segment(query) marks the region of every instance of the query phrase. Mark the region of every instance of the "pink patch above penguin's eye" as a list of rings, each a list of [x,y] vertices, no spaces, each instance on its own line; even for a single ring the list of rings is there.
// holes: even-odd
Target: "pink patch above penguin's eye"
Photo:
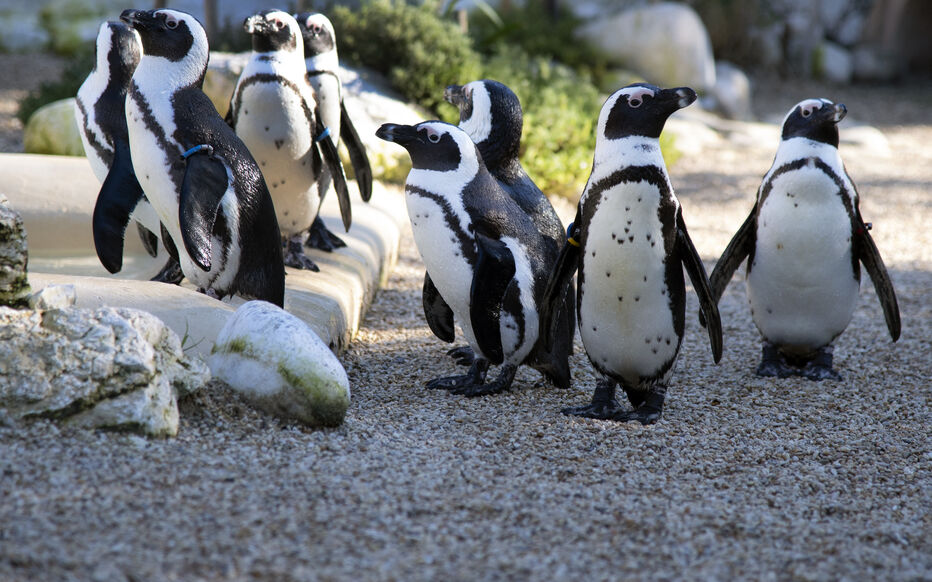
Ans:
[[[431,143],[438,143],[440,140],[440,134],[431,128],[425,128],[428,139]]]
[[[284,27],[283,21],[279,19],[274,19],[273,23],[276,29],[280,29]]]

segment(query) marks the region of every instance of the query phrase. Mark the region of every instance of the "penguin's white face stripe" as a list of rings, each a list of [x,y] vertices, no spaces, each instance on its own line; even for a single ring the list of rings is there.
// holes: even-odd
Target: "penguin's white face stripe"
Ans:
[[[450,134],[459,148],[461,159],[459,167],[454,170],[446,171],[438,171],[426,169],[412,169],[409,174],[406,183],[443,196],[451,203],[462,223],[470,222],[459,194],[467,184],[473,180],[477,173],[479,168],[475,145],[466,133],[458,132],[451,132],[448,125],[443,123],[427,123],[419,124],[418,127],[436,135]]]
[[[96,142],[110,152],[114,151],[113,145],[97,122],[96,118],[93,114],[93,107],[107,88],[109,80],[109,67],[107,58],[112,46],[112,35],[109,24],[105,22],[100,26],[96,43],[97,49],[96,66],[80,87],[76,96],[75,114],[80,135],[86,153],[96,177],[102,182],[106,177],[108,170],[106,163],[91,144],[86,132],[90,132]],[[82,113],[82,106],[87,116]]]
[[[609,116],[616,103],[623,95],[627,96],[629,106],[635,108],[639,107],[643,102],[645,97],[654,97],[654,91],[646,87],[627,87],[620,89],[611,95],[603,105],[599,116],[597,128],[597,140],[602,140],[606,133],[606,127]]]
[[[326,31],[330,36],[330,37],[335,39],[336,35],[331,21],[323,14],[319,13],[315,13],[308,16],[304,24],[307,29],[312,29],[315,25]]]
[[[811,114],[825,106],[834,106],[833,102],[826,99],[806,99],[793,106],[784,117],[781,127],[785,125],[790,116],[799,108],[804,118],[805,117],[809,117]]]
[[[193,16],[180,12],[167,9],[156,11],[156,14],[162,14],[176,22],[184,21],[193,36],[193,42],[187,54],[181,61],[173,62],[166,58],[143,54],[133,79],[141,87],[146,86],[145,93],[150,96],[153,92],[158,92],[196,84],[200,79],[207,65],[209,54],[208,41],[203,28]]]
[[[265,19],[276,31],[286,27],[295,43],[293,47],[289,47],[285,50],[279,50],[264,54],[270,54],[274,55],[284,53],[297,55],[297,57],[303,60],[304,50],[303,38],[300,26],[295,18],[291,15],[282,11],[274,11],[260,17]],[[253,18],[260,18],[259,15]]]
[[[464,86],[464,96],[472,101],[472,113],[469,119],[460,122],[459,127],[465,131],[476,144],[486,140],[489,136],[492,128],[491,99],[487,89],[482,81],[474,81]]]

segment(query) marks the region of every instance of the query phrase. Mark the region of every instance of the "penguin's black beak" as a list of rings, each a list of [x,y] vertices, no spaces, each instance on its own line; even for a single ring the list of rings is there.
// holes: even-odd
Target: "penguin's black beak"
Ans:
[[[254,15],[245,19],[243,26],[245,32],[251,35],[266,33],[269,31],[268,23],[264,17],[259,15]]]
[[[151,11],[147,11],[131,9],[125,9],[120,16],[120,20],[138,30],[145,30],[151,25],[154,20]]]
[[[833,108],[829,108],[828,111],[830,114],[832,122],[836,124],[845,118],[847,114],[847,109],[845,105],[838,103],[840,104],[835,104]]]
[[[688,87],[680,87],[661,90],[658,96],[659,100],[667,104],[671,112],[684,108],[696,101],[697,97],[697,93],[692,89]]]
[[[376,136],[383,140],[395,143],[405,147],[417,138],[417,131],[414,126],[385,123],[376,132]]]
[[[465,100],[464,86],[456,85],[450,85],[444,89],[444,100],[453,105],[459,107]]]

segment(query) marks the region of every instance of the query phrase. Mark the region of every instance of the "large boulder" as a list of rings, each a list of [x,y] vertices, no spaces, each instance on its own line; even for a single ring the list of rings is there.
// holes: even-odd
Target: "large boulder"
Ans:
[[[45,105],[34,112],[29,118],[24,129],[24,149],[25,153],[60,155],[81,156],[85,155],[74,112],[75,98],[68,98]]]
[[[132,309],[102,308],[93,310],[70,307],[46,310],[15,310],[0,306],[0,405],[14,418],[49,418],[83,427],[130,431],[158,437],[175,436],[178,430],[178,410],[175,397],[195,391],[209,380],[209,372],[202,361],[184,356],[179,337],[152,314]]]
[[[27,305],[30,291],[27,275],[28,255],[26,233],[22,219],[18,213],[9,206],[8,199],[0,193],[0,305],[15,307],[22,307]]]
[[[749,79],[743,71],[733,64],[723,61],[718,61],[715,66],[716,74],[716,83],[709,95],[708,102],[702,103],[705,107],[714,110],[731,119],[746,121],[751,119],[752,115],[751,104],[751,84]]]
[[[631,8],[615,14],[600,15],[581,28],[580,34],[608,56],[615,63],[630,69],[657,85],[669,87],[686,85],[702,92],[710,91],[715,85],[715,68],[710,37],[701,19],[693,9],[685,4],[673,2],[663,2],[656,4]]]
[[[310,426],[336,426],[342,423],[350,401],[349,382],[345,371],[337,358],[311,329],[296,317],[269,303],[261,301],[250,301],[241,306],[220,332],[208,363],[215,377],[225,382],[260,409],[289,420],[296,420]]]

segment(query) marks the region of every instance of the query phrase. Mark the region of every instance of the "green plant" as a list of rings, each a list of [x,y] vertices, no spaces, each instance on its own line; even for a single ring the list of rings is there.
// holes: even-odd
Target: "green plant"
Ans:
[[[472,48],[470,39],[461,32],[454,23],[439,19],[436,15],[437,4],[429,1],[417,7],[397,0],[375,0],[364,4],[355,12],[344,6],[335,7],[330,15],[340,46],[340,55],[352,62],[372,68],[386,75],[397,89],[407,98],[418,103],[435,112],[440,110],[443,88],[460,80],[477,78],[480,70],[480,57]]]

